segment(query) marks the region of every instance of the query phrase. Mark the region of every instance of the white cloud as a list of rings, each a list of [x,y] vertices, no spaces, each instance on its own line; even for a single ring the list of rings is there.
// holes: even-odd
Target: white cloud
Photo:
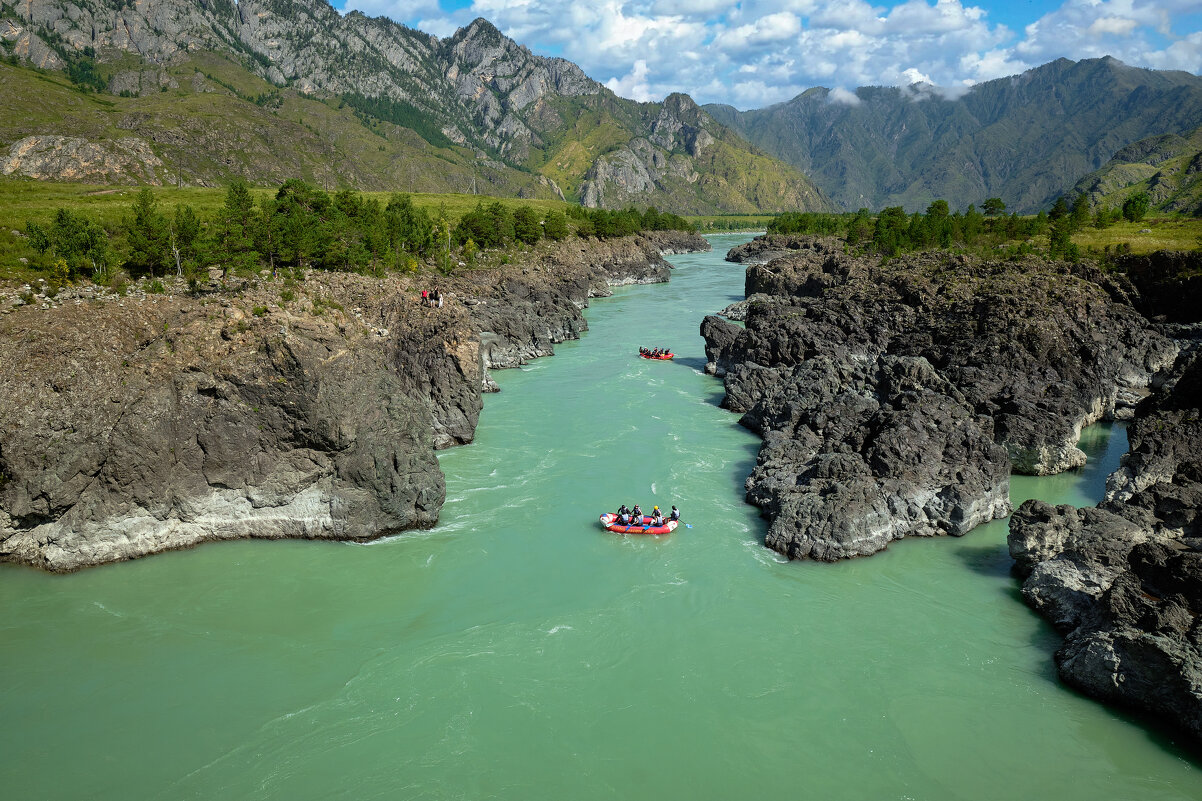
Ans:
[[[437,0],[345,0],[370,15],[387,15],[427,32],[444,37],[481,15],[536,53],[563,55],[618,93],[641,100],[660,98],[672,91],[686,91],[699,102],[725,102],[744,108],[786,100],[810,86],[821,85],[848,92],[858,86],[933,83],[944,96],[963,92],[972,84],[1014,74],[1062,56],[1072,59],[1111,55],[1131,65],[1197,71],[1202,68],[1202,32],[1173,28],[1184,20],[1196,20],[1202,0],[1069,0],[1040,19],[1010,27],[988,11],[1009,0],[822,0],[595,0],[474,0],[469,7],[448,14],[437,10]]]
[[[633,68],[629,74],[621,78],[611,78],[604,84],[617,95],[642,102],[663,99],[653,96],[650,86],[647,81],[648,69],[646,61],[640,59],[635,61]]]
[[[997,49],[981,53],[968,53],[961,57],[959,64],[959,73],[965,76],[962,81],[982,82],[1020,73],[1029,67],[1025,63],[1010,58],[1011,54],[1009,50]]]
[[[444,17],[436,17],[428,19],[421,19],[416,22],[414,26],[417,30],[437,36],[441,38],[446,38],[453,34],[459,26],[454,22]]]
[[[403,22],[407,19],[413,19],[425,17],[435,17],[442,14],[437,0],[373,0],[362,0],[358,2],[346,2],[344,11],[358,10],[370,17],[386,17]]]
[[[860,105],[862,101],[854,92],[846,89],[836,88],[830,91],[827,97],[828,103],[855,106]]]
[[[1176,41],[1164,50],[1152,54],[1149,66],[1159,69],[1183,70],[1197,74],[1202,71],[1202,33],[1194,33],[1184,38]]]
[[[1098,36],[1110,34],[1121,36],[1129,35],[1139,24],[1136,20],[1119,17],[1106,17],[1095,20],[1087,29],[1089,33]]]
[[[778,44],[794,38],[801,32],[801,23],[798,17],[788,12],[780,12],[760,18],[753,23],[728,30],[715,37],[713,45],[726,51],[735,50],[742,50]]]

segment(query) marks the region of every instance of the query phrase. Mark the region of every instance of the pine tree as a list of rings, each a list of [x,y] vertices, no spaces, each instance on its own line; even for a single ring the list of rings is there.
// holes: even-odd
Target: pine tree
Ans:
[[[169,227],[166,219],[157,209],[157,203],[150,189],[144,187],[136,196],[133,207],[133,218],[127,221],[126,239],[129,246],[129,251],[125,265],[132,274],[147,273],[153,278],[156,268],[163,268],[167,264],[169,245]]]
[[[517,240],[529,244],[536,244],[543,234],[542,222],[535,210],[528,206],[523,205],[517,208],[513,214],[514,235]]]
[[[1006,208],[1006,204],[998,197],[993,197],[985,200],[982,206],[982,210],[986,216],[993,217],[1002,214]]]
[[[554,240],[561,240],[569,234],[566,217],[563,212],[553,210],[549,210],[544,217],[543,226],[544,235],[549,239]]]
[[[224,278],[232,271],[251,271],[259,264],[260,255],[255,246],[257,218],[253,198],[245,181],[236,180],[229,186],[223,208],[219,213],[212,243],[212,260],[221,264]]]

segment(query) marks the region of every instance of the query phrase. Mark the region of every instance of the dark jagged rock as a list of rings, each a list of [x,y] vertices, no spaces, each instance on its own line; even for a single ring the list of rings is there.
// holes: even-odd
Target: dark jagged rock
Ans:
[[[1177,323],[1202,323],[1202,253],[1196,252],[1159,251],[1148,255],[1129,255],[1116,258],[1116,265],[1129,279],[1138,291],[1137,306],[1146,316]]]
[[[921,254],[884,264],[848,255],[829,242],[790,237],[789,256],[747,268],[746,294],[760,299],[745,306],[745,329],[712,316],[703,323],[709,372],[725,376],[726,404],[765,439],[757,465],[747,482],[748,496],[770,520],[767,544],[787,556],[832,559],[868,554],[905,535],[962,534],[981,522],[1008,514],[1008,471],[1049,474],[1085,463],[1076,443],[1083,426],[1102,418],[1128,415],[1158,370],[1171,362],[1178,348],[1121,299],[1127,288],[1092,269],[1032,260],[1020,263],[984,262],[961,256]]]
[[[709,243],[703,237],[676,232],[648,232],[639,236],[584,245],[576,239],[557,244],[541,264],[529,266],[504,278],[482,272],[468,273],[461,291],[470,305],[474,328],[479,331],[485,367],[492,369],[518,366],[533,358],[552,354],[554,344],[576,338],[587,328],[582,312],[590,298],[609,296],[614,285],[666,282],[671,268],[659,254],[709,250]]]
[[[1180,360],[1163,392],[1141,405],[1128,429],[1130,450],[1108,484],[1107,499],[1096,508],[1084,509],[1027,501],[1012,518],[1008,540],[1027,603],[1052,622],[1066,638],[1055,656],[1061,679],[1092,696],[1111,703],[1150,712],[1189,733],[1196,743],[1202,743],[1202,512],[1202,358],[1192,352]]]
[[[437,310],[420,304],[418,288],[403,280],[332,274],[310,276],[292,304],[279,304],[278,286],[268,282],[206,297],[139,295],[82,301],[47,310],[24,306],[0,319],[0,490],[0,558],[60,572],[210,541],[243,537],[365,539],[435,524],[446,493],[434,448],[472,441],[489,368],[515,365],[586,328],[580,309],[611,282],[668,280],[661,248],[709,247],[699,236],[652,234],[604,242],[571,240],[541,249],[522,263],[437,279],[449,302]]]
[[[765,263],[801,250],[812,250],[818,253],[826,253],[841,250],[834,240],[824,240],[806,236],[767,234],[731,249],[725,257],[727,261],[746,264],[757,263]]]

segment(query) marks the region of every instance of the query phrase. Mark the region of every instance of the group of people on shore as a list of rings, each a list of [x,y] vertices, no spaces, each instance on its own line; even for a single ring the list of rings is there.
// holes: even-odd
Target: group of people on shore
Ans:
[[[650,525],[656,527],[664,526],[667,521],[680,521],[680,513],[676,506],[672,505],[670,513],[665,517],[658,506],[654,506],[650,515],[645,515],[637,502],[632,509],[623,504],[618,508],[616,522],[620,525]],[[650,518],[650,524],[644,522],[645,516]]]
[[[432,290],[422,290],[421,295],[423,305],[439,308],[443,307],[443,298],[441,293],[437,288]]]
[[[648,349],[644,347],[639,348],[640,355],[651,358],[656,358],[668,355],[672,352],[666,348],[660,348]]]

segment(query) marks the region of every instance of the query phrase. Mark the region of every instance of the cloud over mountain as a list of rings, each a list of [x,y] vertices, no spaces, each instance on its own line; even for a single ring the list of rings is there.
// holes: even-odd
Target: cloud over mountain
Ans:
[[[346,7],[392,18],[442,37],[482,15],[511,37],[543,55],[561,55],[580,65],[591,77],[637,100],[660,99],[674,91],[685,91],[701,102],[721,102],[747,108],[783,101],[814,85],[851,89],[864,85],[904,85],[919,80],[949,87],[965,86],[1019,72],[1060,57],[1075,59],[1111,55],[1130,65],[1195,72],[1202,70],[1202,43],[1197,0],[1067,0],[1058,8],[1049,3],[1005,4],[996,0],[967,4],[958,0],[910,0],[877,5],[857,0],[606,0],[593,4],[551,0],[479,0],[450,2],[446,11],[434,0],[347,0]]]

